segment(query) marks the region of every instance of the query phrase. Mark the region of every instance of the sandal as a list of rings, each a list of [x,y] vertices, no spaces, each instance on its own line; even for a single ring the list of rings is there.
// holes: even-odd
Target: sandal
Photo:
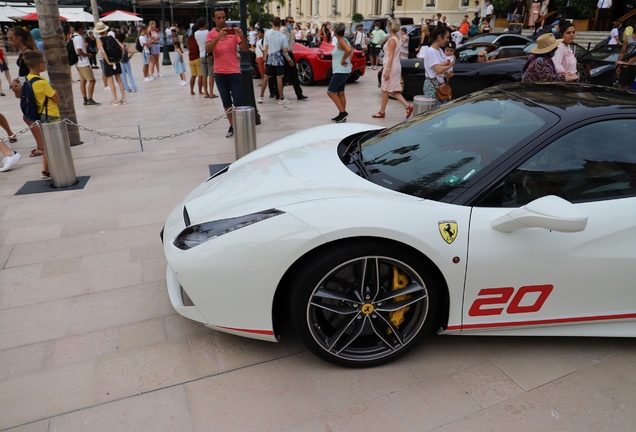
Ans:
[[[372,115],[372,118],[385,118],[385,114],[386,113],[380,112],[377,113]]]
[[[413,113],[413,105],[409,105],[406,109],[406,118],[408,119]]]
[[[212,98],[218,98],[219,96],[215,94],[213,94],[209,97]]]
[[[30,156],[28,157],[36,157],[41,156],[45,153],[44,152],[42,149],[38,148],[32,150]]]
[[[119,103],[121,105],[126,105],[127,103],[127,101],[125,100],[120,100]]]
[[[44,180],[48,180],[52,177],[50,177],[50,173],[46,171],[42,171],[41,175],[41,179]]]
[[[12,143],[18,142],[17,141],[17,137],[14,136],[16,135],[12,135],[10,136],[9,137],[9,142]]]

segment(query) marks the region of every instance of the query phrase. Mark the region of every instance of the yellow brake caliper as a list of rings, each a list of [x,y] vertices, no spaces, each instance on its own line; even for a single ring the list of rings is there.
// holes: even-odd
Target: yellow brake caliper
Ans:
[[[410,281],[407,275],[399,270],[396,266],[392,266],[393,270],[393,280],[392,289],[393,291],[404,288],[410,283]],[[404,322],[406,312],[410,309],[410,305],[389,313],[389,318],[393,325],[397,328]],[[410,294],[395,297],[392,301],[399,302],[411,298]],[[386,333],[391,335],[392,330],[388,327]]]

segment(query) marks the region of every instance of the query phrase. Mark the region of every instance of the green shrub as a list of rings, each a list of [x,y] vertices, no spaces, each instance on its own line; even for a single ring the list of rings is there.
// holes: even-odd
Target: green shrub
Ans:
[[[359,22],[363,20],[364,18],[364,16],[362,14],[358,13],[354,13],[352,16],[352,22]]]

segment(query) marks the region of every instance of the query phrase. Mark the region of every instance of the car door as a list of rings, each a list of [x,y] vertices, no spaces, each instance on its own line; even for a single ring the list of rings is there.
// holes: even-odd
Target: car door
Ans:
[[[576,129],[560,137],[521,163],[472,210],[467,270],[464,298],[462,330],[485,331],[497,330],[504,334],[535,334],[544,326],[559,326],[541,334],[608,334],[606,324],[636,320],[636,139],[636,118],[599,121]],[[617,326],[626,334],[629,326]],[[615,326],[609,334],[617,336]],[[580,222],[586,218],[584,229]],[[577,324],[586,327],[571,327]]]

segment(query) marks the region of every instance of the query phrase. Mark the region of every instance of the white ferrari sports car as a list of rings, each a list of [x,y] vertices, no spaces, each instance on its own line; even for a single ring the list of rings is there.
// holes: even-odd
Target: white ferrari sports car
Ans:
[[[339,365],[362,367],[384,364],[403,355],[428,331],[460,335],[636,336],[636,93],[585,84],[511,84],[476,93],[386,129],[364,124],[327,125],[295,133],[252,152],[209,178],[172,211],[161,234],[167,259],[167,286],[172,305],[179,314],[221,331],[276,342],[282,325],[290,322],[307,348],[323,359]]]

